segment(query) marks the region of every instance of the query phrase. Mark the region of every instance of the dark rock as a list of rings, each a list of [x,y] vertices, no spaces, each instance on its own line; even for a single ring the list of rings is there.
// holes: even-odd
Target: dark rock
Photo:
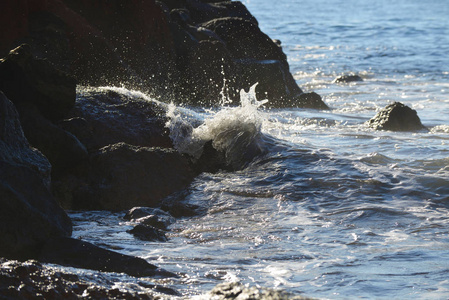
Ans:
[[[144,207],[133,207],[132,209],[128,210],[123,218],[126,220],[131,221],[135,221],[138,219],[149,216],[154,215],[162,215],[171,216],[166,212],[158,208]]]
[[[0,255],[12,258],[20,258],[33,257],[35,253],[43,242],[52,237],[65,236],[70,236],[72,228],[70,219],[57,203],[49,191],[45,186],[41,178],[36,172],[29,168],[22,166],[13,165],[3,161],[0,164],[0,205],[2,208],[0,212]]]
[[[184,83],[184,90],[187,97],[183,98],[184,103],[200,106],[207,107],[219,105],[223,100],[223,96],[234,99],[238,96],[236,87],[241,85],[241,76],[234,61],[224,43],[216,40],[204,40],[199,42],[197,46],[193,48],[187,56],[186,60],[185,71],[186,75]]]
[[[336,83],[345,83],[356,82],[363,81],[363,79],[358,75],[353,74],[349,75],[343,75],[336,78],[333,82]]]
[[[186,7],[190,12],[192,19],[195,24],[202,23],[215,19],[219,18],[228,17],[237,17],[245,19],[258,25],[257,21],[243,4],[239,1],[213,1],[215,2],[210,1],[186,0]]]
[[[160,216],[154,215],[149,215],[135,220],[136,223],[140,223],[141,224],[150,226],[163,230],[167,230],[168,226],[174,223],[174,218],[171,216],[165,219]]]
[[[133,145],[147,147],[172,147],[172,143],[165,125],[167,120],[165,116],[165,110],[159,105],[144,98],[140,98],[136,95],[132,97],[110,90],[91,88],[80,89],[77,97],[75,106],[68,116],[72,121],[72,126],[67,125],[67,121],[62,121],[65,123],[64,127],[73,134],[86,146],[89,151],[94,151],[105,146],[121,142],[127,143]]]
[[[54,179],[56,174],[65,172],[69,169],[79,165],[86,161],[88,157],[87,151],[84,145],[72,134],[66,131],[60,127],[54,124],[42,116],[38,110],[31,104],[20,104],[21,121],[25,135],[30,143],[41,151],[49,160],[52,166],[52,173]]]
[[[149,263],[145,260],[141,258],[125,255],[98,247],[90,243],[75,239],[69,238],[60,238],[49,240],[44,246],[39,257],[40,261],[74,267],[96,270],[104,272],[110,272],[125,273],[132,276],[141,277],[149,276],[154,277],[176,277],[176,274],[167,271],[159,268]]]
[[[94,282],[86,278],[81,278],[82,275],[78,275],[71,273],[44,266],[38,262],[33,260],[29,260],[24,262],[4,260],[0,258],[0,299],[7,299],[82,299],[154,299],[150,291],[145,293],[113,288],[109,286],[98,286],[98,280]],[[169,289],[163,289],[156,285],[145,287],[159,293],[164,293],[167,295],[177,295],[176,291]]]
[[[19,104],[25,102],[30,102],[34,104],[45,117],[51,120],[58,120],[63,118],[73,106],[75,102],[76,92],[76,82],[73,78],[62,72],[57,70],[45,60],[39,59],[35,59],[32,54],[30,46],[26,45],[22,45],[9,53],[5,58],[0,60],[0,88],[12,102]]]
[[[214,32],[224,43],[229,54],[234,61],[235,67],[226,78],[229,82],[230,90],[236,90],[245,89],[257,83],[256,94],[259,99],[268,99],[267,107],[296,107],[322,109],[326,109],[327,105],[322,101],[320,97],[312,97],[308,94],[302,96],[303,92],[296,83],[290,72],[286,56],[279,45],[260,30],[257,24],[246,19],[235,17],[226,17],[212,20],[201,25]],[[228,80],[228,78],[233,78],[233,80]]]
[[[22,258],[33,257],[43,242],[51,237],[70,236],[72,228],[71,222],[67,215],[56,202],[49,191],[49,179],[50,165],[44,156],[30,147],[22,132],[16,111],[13,104],[0,92],[0,208],[0,255],[15,258]]]
[[[243,60],[236,60],[235,62],[239,67],[242,80],[242,86],[248,87],[258,83],[256,90],[256,95],[258,99],[267,99],[270,101],[264,106],[269,107],[297,107],[306,106],[306,103],[299,102],[297,97],[294,96],[302,93],[301,89],[296,84],[294,80],[288,81],[291,76],[289,72],[288,65],[285,61],[277,60],[251,60],[245,59]]]
[[[8,162],[15,165],[23,165],[36,171],[40,176],[48,187],[50,183],[50,178],[51,166],[48,160],[36,149],[31,147],[25,137],[19,120],[19,116],[16,109],[9,99],[0,91],[0,160]]]
[[[162,210],[157,208],[143,207],[134,207],[125,214],[124,219],[127,220],[146,225],[148,225],[164,230],[166,230],[168,226],[174,223],[175,219],[168,213]]]
[[[79,140],[88,141],[92,142],[94,138],[91,126],[89,124],[84,118],[80,117],[72,117],[74,118],[70,118],[62,120],[57,123],[58,126],[68,132],[75,136]]]
[[[154,0],[121,2],[107,1],[95,3],[90,1],[56,0],[39,1],[31,0],[3,0],[0,12],[0,25],[4,28],[0,35],[0,54],[17,46],[20,41],[32,44],[34,54],[46,58],[60,69],[70,69],[79,82],[86,85],[126,85],[152,91],[163,96],[166,86],[175,86],[173,78],[176,71],[173,41],[166,14]]]
[[[284,291],[268,289],[252,287],[248,287],[240,283],[236,282],[226,283],[219,284],[206,295],[212,299],[222,300],[227,299],[232,299],[241,300],[245,299],[262,300],[271,300],[269,299],[278,300],[285,300],[289,299],[296,300],[300,300],[311,299],[289,293]]]
[[[157,241],[164,242],[168,240],[164,232],[159,229],[149,225],[141,224],[137,224],[133,229],[129,230],[126,231],[131,234],[132,234],[137,238],[141,240],[148,241]]]
[[[367,122],[367,125],[377,130],[405,131],[412,131],[427,130],[427,128],[422,124],[420,119],[418,116],[416,111],[405,105],[399,102],[395,102],[388,105],[383,109],[377,113],[375,117],[374,117]]]
[[[91,170],[88,184],[74,196],[74,207],[88,209],[102,209],[116,211],[128,209],[137,206],[157,207],[162,199],[172,193],[186,188],[193,179],[195,175],[188,160],[176,151],[172,149],[138,147],[123,143],[106,146],[91,156]]]
[[[194,166],[198,173],[207,172],[212,173],[216,172],[220,170],[230,170],[230,167],[226,163],[226,155],[223,151],[219,151],[214,148],[212,141],[209,141],[204,144],[202,153],[199,159],[195,162]]]
[[[176,218],[197,216],[205,212],[204,208],[197,205],[184,202],[185,199],[189,193],[188,189],[183,191],[177,192],[163,199],[160,207],[165,211],[169,212],[172,216]]]
[[[64,2],[71,14],[59,11],[54,11],[66,22],[73,33],[72,43],[76,57],[74,69],[77,76],[83,79],[86,84],[115,84],[119,86],[121,82],[133,86],[139,85],[145,89],[154,90],[156,86],[160,86],[159,92],[163,92],[163,83],[170,83],[170,73],[174,66],[173,42],[166,14],[154,0],[142,1],[131,1],[121,2],[109,1],[98,3],[84,0],[80,1],[66,0]],[[99,83],[97,78],[104,78]]]
[[[295,100],[297,100],[292,103],[291,107],[306,108],[312,108],[317,109],[328,110],[329,108],[322,100],[321,96],[314,92],[309,92],[311,93],[303,93],[297,96]]]
[[[265,34],[259,29],[258,25],[243,18],[231,17],[225,17],[212,20],[201,25],[202,26],[216,33],[226,44],[229,51],[234,59],[268,60],[275,60],[286,61],[286,56],[278,46]]]

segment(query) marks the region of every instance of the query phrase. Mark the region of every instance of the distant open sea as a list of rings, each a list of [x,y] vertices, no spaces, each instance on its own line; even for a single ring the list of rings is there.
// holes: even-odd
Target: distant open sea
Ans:
[[[213,111],[181,107],[172,117],[190,121],[197,138],[207,135],[218,140],[234,159],[256,144],[264,154],[246,162],[241,171],[200,175],[191,186],[185,201],[205,207],[205,215],[182,219],[172,226],[167,243],[140,242],[124,231],[132,226],[120,218],[124,215],[101,212],[72,212],[74,236],[148,259],[159,266],[182,275],[179,279],[155,282],[176,288],[186,297],[203,294],[222,281],[237,281],[254,286],[277,288],[302,295],[324,299],[449,299],[449,0],[385,0],[330,0],[296,1],[246,0],[245,4],[257,19],[262,30],[272,38],[281,40],[292,74],[302,89],[319,93],[332,110],[326,111],[299,109],[265,109],[252,100],[241,106]],[[376,131],[364,124],[381,109],[396,100],[415,109],[429,131],[411,132]],[[116,274],[103,280],[117,287],[140,290],[145,289],[136,279]],[[345,84],[332,83],[336,76],[357,73],[364,81]],[[119,89],[121,93],[138,97],[135,91]]]

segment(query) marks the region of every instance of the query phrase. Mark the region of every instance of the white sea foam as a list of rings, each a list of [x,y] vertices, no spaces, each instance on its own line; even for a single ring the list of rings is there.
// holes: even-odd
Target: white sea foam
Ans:
[[[211,112],[210,116],[206,118],[202,124],[196,127],[192,125],[192,120],[189,118],[173,104],[169,105],[167,113],[169,120],[166,125],[170,130],[170,136],[176,149],[182,153],[185,153],[197,158],[201,156],[204,144],[209,141],[212,141],[212,146],[218,151],[224,152],[228,163],[231,164],[236,163],[242,159],[249,150],[251,153],[254,147],[259,148],[258,140],[263,122],[266,118],[264,114],[258,109],[269,100],[257,101],[255,90],[257,83],[250,88],[249,93],[241,89],[240,96],[241,105],[236,107],[222,106],[217,112]]]

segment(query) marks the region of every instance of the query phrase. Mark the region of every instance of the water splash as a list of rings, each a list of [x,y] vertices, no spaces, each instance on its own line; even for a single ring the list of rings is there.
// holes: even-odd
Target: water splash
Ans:
[[[263,152],[263,148],[261,136],[261,128],[266,116],[260,111],[260,107],[265,104],[268,100],[257,101],[255,89],[258,84],[254,84],[247,93],[242,89],[240,93],[240,106],[236,107],[222,106],[219,111],[214,112],[200,125],[195,127],[189,119],[175,105],[171,104],[168,109],[167,114],[169,120],[166,125],[170,130],[170,136],[176,149],[182,153],[188,154],[195,158],[199,158],[202,154],[204,145],[211,140],[214,150],[224,153],[226,160],[226,164],[235,167],[246,163],[257,155]]]

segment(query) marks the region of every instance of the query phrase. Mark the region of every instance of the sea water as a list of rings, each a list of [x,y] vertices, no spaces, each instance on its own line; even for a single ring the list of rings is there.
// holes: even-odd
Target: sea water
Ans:
[[[204,140],[211,139],[228,154],[229,161],[238,163],[234,172],[202,173],[192,184],[184,200],[205,208],[205,213],[199,216],[180,219],[170,227],[169,241],[164,243],[139,241],[125,231],[133,226],[122,219],[123,213],[73,212],[74,236],[128,254],[140,256],[161,267],[179,274],[181,278],[168,280],[138,279],[116,274],[101,274],[100,284],[139,291],[145,289],[149,282],[175,288],[185,297],[200,295],[222,282],[236,281],[253,286],[283,289],[293,293],[324,299],[366,298],[371,299],[447,299],[449,295],[449,13],[449,1],[385,0],[372,1],[336,0],[295,1],[246,0],[245,4],[258,20],[262,31],[281,41],[295,79],[303,90],[320,94],[331,109],[327,111],[300,109],[263,109],[263,99],[255,99],[251,91],[243,92],[241,105],[214,110],[181,108],[171,105],[168,110],[173,137],[179,150],[197,155]],[[375,131],[364,124],[381,109],[396,100],[414,108],[429,131],[411,132]],[[345,84],[332,83],[336,76],[357,73],[364,81]],[[136,97],[143,97],[135,91],[120,90]],[[239,157],[243,151],[249,155]]]

